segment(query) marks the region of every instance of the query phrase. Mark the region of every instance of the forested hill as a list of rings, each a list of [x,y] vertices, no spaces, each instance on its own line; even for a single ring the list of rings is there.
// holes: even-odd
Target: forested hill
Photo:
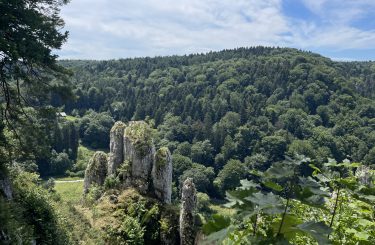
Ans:
[[[226,175],[232,172],[241,175],[244,167],[265,169],[274,162],[281,161],[286,155],[303,154],[322,164],[330,157],[340,161],[346,158],[368,164],[375,163],[375,62],[335,62],[320,55],[287,48],[254,47],[184,56],[127,59],[104,61],[83,61],[65,60],[59,62],[74,72],[73,81],[76,101],[64,103],[56,97],[51,103],[55,106],[65,105],[64,110],[69,114],[82,117],[80,132],[83,142],[95,146],[108,146],[108,140],[103,137],[90,137],[90,132],[98,134],[102,131],[109,130],[103,117],[111,116],[115,120],[153,120],[159,132],[159,145],[167,145],[174,154],[176,168],[174,178],[183,175],[204,175],[203,165],[209,169],[213,168],[217,187],[224,190],[238,185],[238,181],[230,182]],[[211,173],[201,179],[211,180]],[[178,160],[183,162],[180,170]],[[208,187],[202,184],[201,191]],[[238,180],[245,176],[235,176]],[[90,119],[93,125],[88,126]]]

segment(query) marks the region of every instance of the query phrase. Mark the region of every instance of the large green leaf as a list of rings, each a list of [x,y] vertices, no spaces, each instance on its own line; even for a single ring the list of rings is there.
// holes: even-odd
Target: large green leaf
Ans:
[[[266,187],[270,188],[276,191],[282,191],[283,189],[284,188],[280,185],[272,181],[267,181],[263,183]]]
[[[289,178],[293,176],[294,174],[294,169],[291,165],[284,162],[282,163],[276,163],[271,166],[265,173],[265,176],[269,178],[274,178],[278,179],[285,178]]]
[[[309,235],[317,241],[319,245],[325,245],[330,243],[328,236],[332,231],[333,230],[329,227],[323,222],[316,222],[311,221],[301,224],[297,225],[297,228],[305,233],[309,234]]]
[[[241,186],[236,189],[245,190],[250,190],[248,189],[252,190],[258,188],[259,188],[259,184],[257,184],[252,181],[250,181],[246,179],[242,179],[241,181],[240,179]]]
[[[252,209],[252,206],[245,198],[252,195],[254,193],[258,191],[257,189],[253,188],[251,189],[240,189],[229,191],[226,192],[226,198],[229,202],[223,205],[226,207],[237,208],[241,208]],[[250,207],[247,207],[247,205],[250,205]]]
[[[330,179],[330,178],[325,175],[319,173],[319,174],[314,175],[314,177],[316,177],[319,181],[323,183],[327,183],[333,180]]]
[[[252,205],[245,200],[246,197],[250,196],[254,193],[258,191],[259,185],[251,181],[244,179],[240,181],[241,185],[240,187],[236,188],[236,190],[227,191],[226,194],[226,198],[229,202],[224,205],[225,207],[238,208],[243,208],[244,204],[250,204],[250,207],[244,207],[247,209],[252,209]]]
[[[234,230],[234,228],[233,226],[229,226],[229,227],[223,229],[216,232],[212,233],[203,240],[200,244],[205,245],[222,244],[223,241],[227,238],[228,234]]]
[[[268,214],[278,214],[283,212],[283,204],[282,200],[279,196],[275,195],[272,193],[263,194],[259,192],[255,193],[251,196],[244,198],[247,200],[251,202],[255,205],[256,205],[258,210],[262,210],[264,212]]]
[[[322,186],[316,181],[313,178],[309,177],[299,177],[299,184],[304,191],[305,192],[309,192],[312,194],[324,196],[328,197],[329,196],[330,196],[328,192],[322,189]]]
[[[205,224],[202,226],[203,233],[207,235],[212,233],[217,232],[226,228],[230,225],[230,218],[228,217],[217,214],[214,214],[210,220]]]
[[[353,190],[357,188],[359,184],[355,177],[349,177],[345,178],[341,178],[337,180],[337,184],[338,182],[341,186],[345,186],[348,189]]]
[[[284,218],[283,224],[281,230],[280,229],[280,234],[281,234],[289,240],[293,238],[299,233],[301,233],[301,231],[295,227],[298,227],[296,226],[302,223],[302,220],[298,217],[294,215],[290,214],[286,214]],[[278,233],[281,221],[281,218],[272,224],[272,228],[275,234]]]
[[[368,241],[368,240],[370,236],[371,235],[367,232],[365,231],[359,231],[352,228],[349,228],[345,229],[345,232],[351,234],[358,240],[364,241]]]

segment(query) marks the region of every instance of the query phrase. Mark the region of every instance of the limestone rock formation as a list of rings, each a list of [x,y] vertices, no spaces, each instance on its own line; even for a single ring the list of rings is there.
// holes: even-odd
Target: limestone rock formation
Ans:
[[[107,162],[107,156],[102,152],[97,152],[90,161],[85,173],[84,190],[86,194],[92,183],[102,185],[107,176],[112,176],[119,179],[121,188],[135,187],[141,194],[150,194],[165,203],[171,203],[172,183],[172,163],[171,154],[167,148],[162,148],[155,152],[155,148],[152,137],[153,131],[145,121],[132,121],[127,124],[120,122],[116,122],[112,128],[110,134],[110,151]],[[106,169],[103,168],[106,163]]]
[[[355,173],[355,175],[358,179],[361,184],[367,186],[372,184],[373,176],[372,176],[370,167],[362,165],[363,166],[358,167]]]
[[[92,184],[103,185],[106,177],[107,175],[107,169],[108,159],[107,154],[101,151],[97,151],[90,160],[88,164],[85,172],[84,185],[84,193],[88,193],[89,189],[90,188]]]
[[[194,245],[195,241],[196,234],[195,223],[195,212],[197,200],[196,199],[196,189],[192,179],[188,178],[183,182],[181,202],[180,219],[179,221],[180,225],[180,245]]]
[[[119,121],[115,123],[110,132],[110,150],[108,162],[108,175],[114,175],[117,169],[124,161],[123,151],[124,135],[124,130],[126,126],[123,122]]]
[[[152,131],[146,122],[140,121],[131,121],[124,131],[124,164],[130,165],[128,167],[130,173],[124,178],[127,178],[127,182],[137,189],[143,194],[148,193],[151,177],[151,173],[154,160],[155,148],[152,139]]]
[[[155,161],[153,165],[152,172],[152,178],[155,194],[157,198],[165,203],[171,203],[172,185],[172,159],[170,151],[165,146],[156,151],[155,157]]]

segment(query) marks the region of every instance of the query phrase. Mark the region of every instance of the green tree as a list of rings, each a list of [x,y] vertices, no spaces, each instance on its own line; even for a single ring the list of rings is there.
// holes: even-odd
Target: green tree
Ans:
[[[16,156],[35,151],[34,145],[27,141],[19,131],[27,123],[34,127],[35,122],[29,118],[23,121],[22,117],[27,117],[24,109],[25,105],[38,108],[37,112],[41,118],[50,119],[52,114],[54,118],[54,111],[45,107],[47,96],[51,94],[65,98],[71,94],[66,82],[67,71],[57,64],[57,55],[53,54],[52,50],[59,49],[67,39],[68,32],[61,32],[64,26],[64,22],[59,15],[60,8],[69,1],[63,0],[5,0],[0,2],[0,80],[1,84],[0,95],[2,99],[0,106],[0,125],[5,124],[7,128],[13,132],[12,138],[17,138],[17,144],[8,144],[7,149],[14,152]],[[9,161],[9,154],[4,156],[0,150],[0,158]],[[48,145],[49,141],[44,141],[37,145]],[[38,130],[32,130],[24,133],[31,134]],[[30,147],[19,150],[26,144]],[[3,133],[6,128],[0,127]],[[46,119],[43,125],[48,124]],[[16,122],[21,125],[15,126]]]
[[[270,161],[278,161],[283,159],[286,150],[287,144],[286,140],[283,137],[279,136],[267,136],[262,139],[261,144],[263,151]]]
[[[185,171],[191,168],[193,163],[192,163],[191,159],[185,156],[178,154],[174,153],[172,156],[173,175],[174,180],[175,179],[178,179],[183,173]]]
[[[364,162],[368,165],[375,165],[375,147],[371,148],[373,149],[370,149],[366,156],[365,155]]]
[[[191,157],[194,163],[195,162],[200,163],[205,165],[208,166],[212,164],[213,162],[213,148],[209,140],[204,140],[206,141],[199,141],[193,144],[191,148]]]
[[[244,178],[247,174],[247,168],[238,160],[230,159],[220,172],[214,182],[215,187],[218,188],[219,192],[223,194],[226,190],[229,190],[234,188],[238,186],[240,182],[240,180]]]

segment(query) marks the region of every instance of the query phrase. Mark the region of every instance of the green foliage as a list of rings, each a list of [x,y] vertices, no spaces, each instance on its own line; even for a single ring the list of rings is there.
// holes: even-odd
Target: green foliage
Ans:
[[[252,47],[229,50],[200,55],[130,59],[111,61],[60,61],[63,65],[75,71],[73,82],[76,86],[75,93],[78,99],[61,104],[69,114],[73,109],[81,115],[90,114],[91,109],[127,122],[131,120],[146,120],[154,121],[158,131],[155,143],[158,148],[162,146],[168,147],[173,154],[185,156],[195,162],[215,169],[215,174],[219,173],[230,159],[235,159],[245,163],[250,168],[265,170],[275,162],[284,160],[285,155],[292,157],[298,154],[304,154],[319,164],[325,163],[329,157],[341,161],[348,157],[355,161],[363,161],[370,153],[375,139],[372,120],[374,91],[371,83],[373,62],[362,62],[347,63],[335,62],[316,54],[283,48]],[[189,167],[174,171],[176,181]],[[96,119],[81,119],[81,125],[87,125]],[[93,141],[106,138],[100,134]],[[81,127],[82,138],[85,128]]]
[[[82,143],[95,149],[102,148],[108,148],[109,144],[109,133],[112,127],[115,122],[113,118],[111,117],[109,113],[104,112],[102,113],[97,113],[91,110],[83,116],[79,122],[79,133],[82,140]]]
[[[134,145],[137,152],[140,156],[144,156],[149,153],[150,147],[152,143],[153,134],[152,130],[148,124],[142,121],[135,121],[137,122],[133,122],[125,128],[124,135],[129,138],[133,145]]]
[[[364,162],[368,165],[375,165],[375,145],[368,153],[365,157],[364,160]]]
[[[167,155],[170,154],[168,149],[167,147],[163,147],[159,149],[158,149],[155,154],[155,163],[158,168],[165,166],[167,162]]]
[[[109,242],[121,245],[134,244],[140,245],[144,244],[144,227],[142,227],[137,219],[130,216],[124,216],[123,221],[119,229],[112,229],[110,226],[107,231],[107,239]]]
[[[51,160],[51,167],[50,174],[53,175],[61,176],[61,175],[65,174],[65,172],[73,166],[73,164],[72,160],[69,159],[69,155],[68,154],[63,152],[61,153],[57,153],[57,152],[53,150],[52,152],[50,162]]]
[[[210,200],[209,196],[205,193],[199,192],[197,192],[197,208],[199,212],[209,212],[210,210],[209,206],[210,204]]]
[[[209,192],[210,189],[212,189],[212,184],[215,173],[212,167],[206,167],[200,164],[193,164],[191,168],[183,172],[179,179],[180,188],[181,188],[184,181],[188,178],[192,178],[196,188],[198,192]]]
[[[140,195],[131,189],[123,191],[119,196],[117,192],[118,202],[111,204],[107,201],[110,196],[104,195],[94,208],[99,211],[96,218],[100,225],[98,228],[103,229],[104,233],[105,233],[103,237],[106,243],[117,244],[160,244],[162,236],[170,238],[171,240],[175,239],[175,234],[177,231],[177,222],[176,217],[178,217],[175,211],[169,209],[169,206],[161,205],[156,200],[146,197]]]
[[[110,176],[106,177],[106,178],[104,182],[104,188],[107,189],[111,189],[115,188],[119,186],[120,182],[118,178],[113,176]]]
[[[192,164],[193,164],[190,158],[187,157],[179,154],[174,154],[172,155],[172,159],[173,173],[174,179],[179,179],[179,178],[183,173],[185,171],[191,168]]]
[[[14,198],[6,207],[5,211],[7,211],[11,220],[2,219],[5,225],[9,225],[15,230],[6,230],[6,233],[10,234],[10,245],[17,242],[28,243],[34,238],[38,244],[67,244],[70,240],[66,225],[54,208],[52,199],[54,194],[39,186],[39,180],[37,175],[16,170],[13,170],[12,174],[14,193]]]
[[[234,188],[239,185],[241,179],[245,178],[247,171],[246,167],[238,160],[231,159],[228,162],[220,172],[214,182],[215,187],[218,188],[219,192],[223,193],[226,191],[224,190],[229,190]]]
[[[224,229],[229,226],[231,221],[230,218],[226,217],[217,214],[213,214],[215,215],[212,215],[212,219],[204,225],[203,230],[203,231],[205,234],[209,234],[220,231],[220,230]]]
[[[191,158],[193,162],[195,162],[208,166],[212,163],[212,161],[213,155],[212,157],[213,149],[211,143],[207,140],[203,141],[199,141],[193,144],[191,148]]]
[[[92,149],[84,146],[80,144],[78,148],[77,159],[71,170],[70,175],[74,176],[75,175],[79,177],[83,177],[84,176],[84,172],[90,160],[94,154],[95,152],[96,151]]]
[[[92,184],[88,192],[84,197],[85,204],[88,206],[90,206],[94,205],[97,200],[102,196],[104,192],[104,188],[101,186],[94,184]]]
[[[228,240],[232,242],[247,241],[257,244],[267,244],[287,241],[293,244],[299,244],[303,241],[315,241],[319,244],[354,244],[358,243],[371,244],[375,238],[374,234],[365,227],[373,227],[375,223],[370,217],[374,212],[370,211],[375,202],[374,196],[375,192],[372,181],[368,186],[363,185],[353,174],[353,169],[358,168],[360,164],[347,161],[338,164],[334,160],[324,164],[322,169],[310,163],[310,159],[302,158],[298,158],[294,160],[290,159],[274,164],[265,172],[252,171],[254,181],[241,180],[241,186],[235,190],[227,192],[227,206],[238,209],[238,217],[229,222],[224,223],[219,219],[213,219],[203,226],[207,234],[215,232],[207,237],[207,241],[214,241],[219,242]],[[309,167],[313,171],[306,171]]]

